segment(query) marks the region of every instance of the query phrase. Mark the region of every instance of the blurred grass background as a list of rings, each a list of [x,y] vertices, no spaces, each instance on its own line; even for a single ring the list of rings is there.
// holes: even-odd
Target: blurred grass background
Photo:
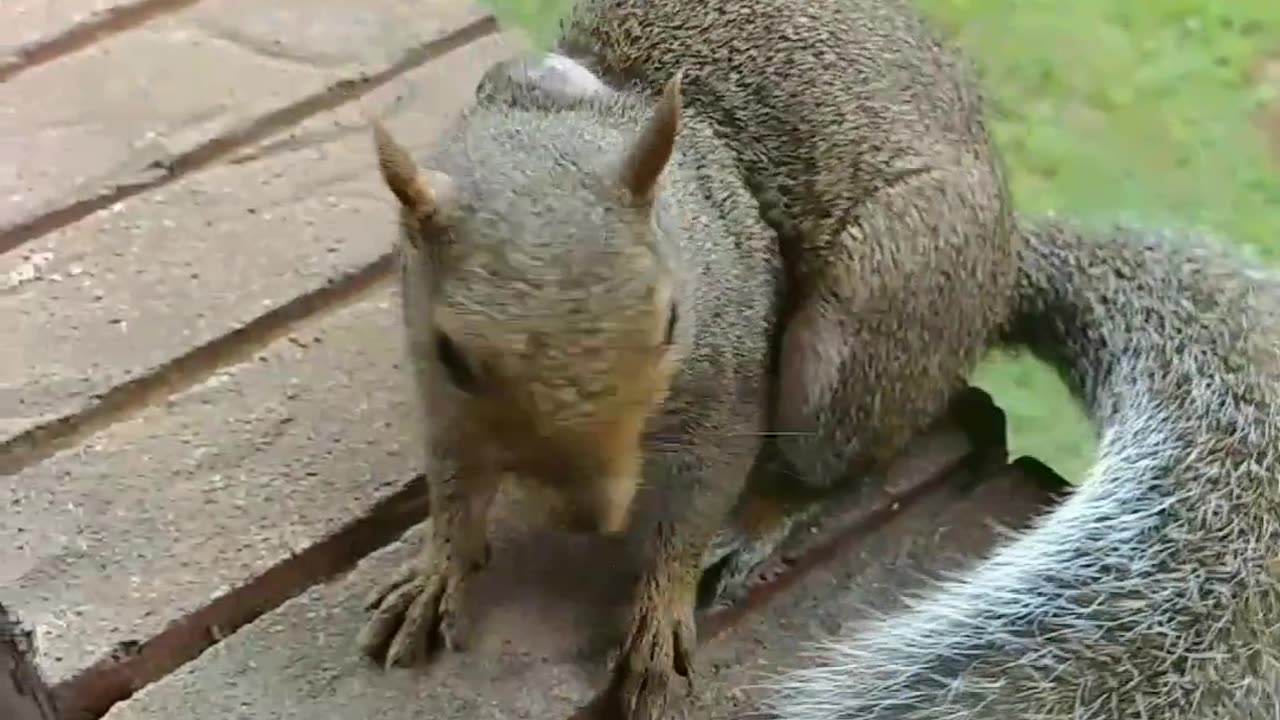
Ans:
[[[1096,220],[1118,218],[1207,228],[1230,238],[1271,262],[1280,257],[1280,0],[1164,0],[1143,3],[1108,0],[917,0],[917,5],[978,62],[989,98],[993,131],[1006,159],[1018,207],[1028,210],[1054,210]],[[991,392],[1009,415],[1011,453],[1035,455],[1075,482],[1094,460],[1096,436],[1053,373],[1029,358],[996,354],[978,370],[974,381]],[[523,28],[539,45],[552,42],[558,20],[573,0],[485,0],[503,24]]]

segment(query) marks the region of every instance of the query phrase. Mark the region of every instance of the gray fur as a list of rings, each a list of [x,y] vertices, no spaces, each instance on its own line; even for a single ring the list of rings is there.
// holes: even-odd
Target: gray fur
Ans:
[[[665,475],[679,499],[652,538],[658,547],[644,581],[653,590],[636,602],[633,634],[618,663],[627,672],[647,675],[634,707],[658,707],[664,690],[693,647],[692,596],[703,551],[740,488],[764,429],[768,362],[781,264],[774,234],[746,186],[722,182],[736,173],[733,155],[694,109],[680,113],[673,153],[664,165],[630,163],[645,137],[653,118],[668,118],[651,99],[629,93],[583,91],[581,76],[546,91],[535,63],[490,68],[471,107],[419,163],[426,190],[415,194],[401,187],[397,197],[431,196],[431,215],[410,205],[402,208],[401,277],[405,323],[427,429],[424,434],[432,496],[433,535],[422,556],[371,594],[372,615],[357,641],[363,652],[391,666],[419,660],[421,647],[455,649],[465,646],[464,600],[470,576],[483,561],[488,506],[500,474],[541,483],[565,507],[570,526],[593,531],[624,527],[635,476],[614,471],[642,452],[644,472]],[[387,183],[409,184],[402,160],[384,136],[381,161]],[[460,363],[473,368],[474,388],[458,381]],[[446,362],[439,348],[446,336],[456,362]],[[622,171],[656,166],[658,175]],[[627,184],[656,176],[656,186]]]
[[[615,336],[655,278],[670,274],[694,318],[681,330],[681,370],[656,425],[678,431],[679,451],[646,458],[686,479],[684,506],[667,520],[618,667],[643,719],[662,714],[653,698],[688,659],[686,599],[697,565],[707,557],[726,557],[735,584],[776,542],[789,518],[714,535],[741,479],[722,458],[752,447],[714,439],[757,430],[769,345],[777,346],[772,415],[774,474],[796,484],[829,487],[851,468],[864,480],[940,414],[982,354],[999,341],[1026,346],[1059,368],[1103,430],[1102,457],[1085,487],[975,569],[913,602],[910,609],[833,643],[823,663],[780,680],[769,706],[780,719],[1198,720],[1275,718],[1280,705],[1279,489],[1277,483],[1280,375],[1280,292],[1275,281],[1195,239],[1133,229],[1092,232],[1052,219],[1026,221],[1015,231],[1000,163],[984,127],[981,97],[968,63],[944,47],[902,0],[583,0],[566,23],[558,51],[587,67],[612,90],[605,92],[574,69],[535,61],[493,70],[479,89],[480,102],[431,163],[457,179],[470,212],[462,226],[483,252],[454,262],[477,272],[439,275],[444,301],[469,317],[478,336],[532,329],[562,341],[507,359],[534,383],[626,385],[583,364],[573,349]],[[643,110],[677,71],[685,76],[686,121],[649,229],[600,198],[598,178],[642,122]],[[636,242],[652,248],[660,269],[634,266]]]
[[[688,106],[709,122],[732,153],[737,173],[708,181],[714,189],[746,185],[757,199],[766,222],[776,231],[787,274],[777,347],[770,445],[757,475],[787,478],[769,491],[787,496],[803,487],[824,489],[851,479],[874,491],[873,471],[895,456],[915,434],[936,419],[965,382],[1008,312],[1019,237],[1009,232],[1009,206],[1003,172],[985,127],[982,94],[969,62],[946,46],[903,0],[670,0],[581,0],[565,23],[557,51],[584,64],[611,86],[654,96],[671,75],[682,72]],[[722,565],[713,593],[719,605],[737,598],[760,557],[768,556],[794,519],[759,506],[781,505],[751,486],[711,559]]]
[[[1052,218],[1024,219],[1012,237],[1002,234],[1008,200],[982,121],[979,95],[964,63],[945,51],[901,3],[846,0],[657,3],[634,0],[587,0],[568,21],[560,48],[613,84],[652,95],[676,69],[685,73],[689,104],[719,134],[779,239],[789,273],[788,301],[801,305],[818,295],[839,332],[815,336],[812,350],[842,358],[839,378],[809,375],[783,392],[821,399],[810,408],[813,433],[779,443],[804,482],[822,486],[843,466],[882,461],[934,415],[979,354],[1000,341],[1029,348],[1059,369],[1103,431],[1102,455],[1088,482],[1066,502],[970,571],[915,600],[908,609],[831,643],[818,666],[779,679],[767,707],[780,720],[1008,720],[1258,720],[1280,716],[1280,559],[1280,293],[1277,282],[1204,238],[1136,228],[1093,230]],[[706,554],[728,566],[729,585],[740,583],[788,523],[761,530],[726,529]],[[736,178],[709,177],[713,190],[737,185]]]
[[[504,255],[521,255],[523,264],[515,273],[552,277],[564,292],[566,304],[557,309],[540,299],[515,297],[496,303],[491,282],[476,285],[487,307],[502,307],[501,320],[534,326],[518,314],[535,310],[546,332],[568,337],[578,316],[585,332],[638,301],[617,290],[640,278],[628,268],[599,262],[596,245],[625,247],[631,240],[624,233],[594,232],[600,225],[572,216],[575,211],[599,213],[601,202],[585,182],[548,176],[553,161],[571,166],[570,175],[598,176],[610,171],[620,149],[633,138],[654,105],[649,99],[590,84],[568,66],[559,66],[572,80],[546,87],[547,77],[535,69],[552,66],[550,56],[524,59],[515,69],[503,62],[494,66],[477,91],[480,99],[428,163],[476,176],[476,192],[485,198],[485,213],[501,224],[514,218],[537,219],[519,231],[495,231]],[[677,419],[698,416],[715,425],[737,426],[729,405],[740,399],[756,400],[763,391],[763,369],[772,327],[780,263],[773,234],[760,220],[758,204],[748,191],[707,181],[733,172],[733,158],[707,122],[694,111],[685,110],[675,155],[668,167],[654,214],[654,248],[665,258],[664,273],[677,277],[681,368],[661,414]],[[707,402],[712,388],[726,388],[724,416],[714,420],[720,405]],[[506,193],[497,178],[511,172],[521,176]],[[571,272],[598,273],[598,279],[586,283]],[[730,328],[722,323],[731,314],[738,321]],[[500,71],[512,82],[493,82]]]
[[[1051,217],[1022,220],[1026,244],[1007,341],[1028,348],[1058,369],[1102,429],[1101,458],[1084,484],[1059,507],[954,582],[944,583],[896,614],[832,642],[818,665],[777,680],[768,712],[781,720],[893,719],[898,720],[1006,719],[1049,720],[1259,720],[1280,717],[1280,335],[1280,283],[1204,237],[1135,228],[1092,229]]]
[[[724,187],[746,181],[778,236],[789,274],[788,315],[793,318],[809,308],[818,319],[796,378],[783,380],[778,395],[784,405],[773,418],[778,442],[800,481],[821,487],[845,479],[848,470],[887,461],[918,430],[939,414],[977,361],[1006,310],[1017,240],[1007,233],[1007,202],[1003,175],[985,128],[981,92],[969,62],[946,46],[903,0],[580,0],[565,23],[558,51],[587,65],[613,87],[636,88],[653,96],[677,70],[683,74],[687,105],[709,121],[733,153],[739,173],[713,182]]]

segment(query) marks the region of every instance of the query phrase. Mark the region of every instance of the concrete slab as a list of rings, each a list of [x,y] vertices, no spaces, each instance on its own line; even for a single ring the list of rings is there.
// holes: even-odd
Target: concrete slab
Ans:
[[[363,300],[300,327],[242,363],[219,370],[203,382],[53,458],[0,481],[0,497],[7,498],[6,512],[0,516],[0,581],[5,600],[38,628],[42,668],[51,683],[61,682],[117,647],[149,638],[170,623],[314,543],[398,488],[415,473],[419,458],[411,444],[413,411],[403,370],[400,320],[392,289],[382,289]]]
[[[510,43],[497,35],[479,40],[407,74],[353,106],[327,112],[252,149],[255,153],[139,196],[0,257],[0,334],[9,350],[0,355],[0,442],[5,451],[0,472],[24,462],[18,448],[3,445],[21,438],[29,445],[49,438],[26,434],[48,424],[46,435],[72,432],[59,421],[92,409],[108,415],[140,402],[148,392],[166,390],[157,383],[138,387],[138,380],[163,375],[168,389],[228,358],[221,348],[229,344],[262,344],[276,328],[369,281],[385,269],[394,234],[394,212],[377,176],[363,113],[395,113],[390,123],[405,143],[416,147],[431,141],[470,97],[482,69],[510,51]],[[234,336],[256,322],[250,338]],[[77,418],[89,427],[104,418]]]
[[[136,0],[5,0],[5,22],[0,25],[0,69],[4,68],[6,62],[33,46],[64,34],[76,27],[100,22],[117,14],[123,9],[147,3]]]
[[[302,718],[461,719],[566,718],[587,701],[603,679],[605,659],[621,628],[630,577],[606,542],[577,541],[539,531],[513,531],[495,547],[494,563],[477,592],[478,636],[471,652],[447,656],[433,667],[385,673],[359,658],[352,644],[365,615],[360,602],[370,586],[414,551],[403,541],[370,556],[343,581],[315,587],[236,633],[191,663],[109,711],[106,720],[159,720],[163,718],[260,720]],[[768,608],[704,644],[698,659],[698,694],[687,709],[689,718],[732,718],[751,705],[752,693],[743,690],[765,672],[795,663],[799,650],[873,607],[885,608],[924,574],[955,565],[985,549],[993,537],[989,521],[1018,526],[1047,499],[1043,492],[1019,476],[1009,474],[984,483],[968,498],[951,491],[938,492],[907,508],[856,548],[776,598]]]
[[[485,15],[467,0],[372,0],[355,4],[341,0],[288,0],[266,3],[255,0],[210,0],[178,13],[168,15],[18,75],[0,86],[0,156],[8,160],[0,171],[0,235],[41,214],[80,200],[110,194],[114,188],[147,182],[168,172],[171,163],[214,139],[235,133],[270,113],[375,74],[403,60],[408,53]]]

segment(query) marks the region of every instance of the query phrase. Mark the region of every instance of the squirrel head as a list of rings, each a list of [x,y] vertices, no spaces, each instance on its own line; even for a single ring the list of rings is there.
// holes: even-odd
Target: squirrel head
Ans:
[[[662,174],[672,157],[681,116],[680,78],[677,74],[636,135],[627,138],[596,120],[577,123],[567,114],[477,110],[427,168],[418,165],[381,124],[374,123],[375,147],[383,181],[400,204],[404,284],[421,289],[404,303],[418,374],[428,379],[426,404],[438,442],[463,473],[512,473],[539,481],[561,499],[565,524],[582,531],[613,532],[624,530],[639,481],[646,421],[664,399],[692,334],[688,292],[679,270],[678,209],[662,196]]]

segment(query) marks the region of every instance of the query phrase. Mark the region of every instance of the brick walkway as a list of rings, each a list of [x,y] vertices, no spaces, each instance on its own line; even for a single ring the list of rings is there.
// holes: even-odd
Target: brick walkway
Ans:
[[[0,495],[9,500],[0,524],[0,600],[38,627],[41,670],[56,690],[66,718],[448,718],[565,718],[589,696],[616,633],[630,575],[611,545],[520,528],[511,509],[497,522],[506,538],[484,583],[479,647],[426,671],[380,672],[359,660],[351,643],[365,616],[357,602],[377,576],[410,551],[398,537],[427,513],[413,446],[395,299],[388,273],[394,214],[373,166],[364,113],[384,116],[400,138],[417,147],[427,144],[469,97],[481,70],[515,46],[482,11],[459,0],[7,0],[0,38],[0,335],[11,349],[0,355]],[[1017,526],[1049,497],[1015,472],[998,473],[967,496],[935,488],[969,451],[963,433],[943,428],[903,461],[894,488],[866,510],[830,516],[743,611],[707,621],[695,717],[731,717],[751,701],[738,689],[762,669],[792,662],[800,644],[898,596],[908,577],[981,551],[989,541],[988,518]]]

